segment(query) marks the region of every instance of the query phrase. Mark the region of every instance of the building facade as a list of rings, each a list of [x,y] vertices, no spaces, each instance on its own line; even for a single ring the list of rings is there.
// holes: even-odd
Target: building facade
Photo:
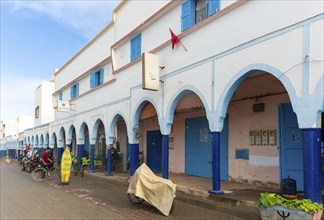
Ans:
[[[182,1],[122,1],[113,13],[113,21],[53,75],[55,87],[53,95],[55,114],[53,121],[25,131],[25,143],[42,147],[51,146],[59,160],[65,146],[70,147],[72,152],[80,157],[86,152],[90,153],[91,161],[90,169],[94,172],[94,158],[106,158],[107,147],[115,145],[123,159],[123,170],[126,171],[129,163],[131,176],[138,166],[139,152],[143,153],[145,161],[154,172],[162,172],[164,178],[168,178],[168,172],[181,173],[214,179],[210,193],[221,193],[220,180],[242,180],[255,184],[263,184],[278,187],[283,179],[290,177],[296,179],[298,191],[304,191],[304,197],[321,202],[321,152],[324,103],[323,80],[323,2],[319,1],[207,1],[186,0]],[[159,85],[156,91],[143,89],[142,76],[144,61],[142,55],[145,51],[159,57],[158,73],[150,74],[151,80],[158,80]],[[69,106],[68,111],[61,111],[62,103]],[[170,29],[177,35],[171,43]]]

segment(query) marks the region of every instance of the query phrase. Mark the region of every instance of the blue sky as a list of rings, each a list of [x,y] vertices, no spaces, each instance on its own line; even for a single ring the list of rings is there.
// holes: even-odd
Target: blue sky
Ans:
[[[13,119],[19,116],[33,116],[34,112],[34,97],[36,87],[43,81],[50,81],[55,69],[62,66],[105,27],[111,21],[113,9],[118,5],[120,1],[111,0],[91,1],[62,1],[55,1],[51,0],[45,1],[11,1],[1,0],[1,93],[1,120],[9,119]]]

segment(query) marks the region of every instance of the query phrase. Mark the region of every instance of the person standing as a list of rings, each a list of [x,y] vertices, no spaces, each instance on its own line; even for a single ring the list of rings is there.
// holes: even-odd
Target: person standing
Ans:
[[[41,156],[40,163],[41,161],[41,166],[44,168],[50,166],[53,162],[53,161],[50,157],[50,148],[48,148],[44,151],[43,152]]]

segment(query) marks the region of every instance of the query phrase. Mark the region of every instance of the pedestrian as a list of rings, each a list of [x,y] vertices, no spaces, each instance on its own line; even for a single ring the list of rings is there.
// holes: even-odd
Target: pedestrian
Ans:
[[[50,158],[50,148],[48,148],[44,151],[42,152],[44,153],[42,153],[40,161],[41,167],[45,168],[50,166],[53,162],[53,158]]]

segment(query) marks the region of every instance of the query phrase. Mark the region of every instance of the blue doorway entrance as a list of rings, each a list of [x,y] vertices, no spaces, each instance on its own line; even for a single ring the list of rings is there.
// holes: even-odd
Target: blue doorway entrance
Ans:
[[[212,142],[211,133],[209,129],[208,120],[205,118],[192,118],[186,119],[185,142],[185,173],[191,175],[212,178]],[[226,118],[224,122],[224,128],[220,135],[221,140],[220,147],[220,155],[221,177],[222,180],[228,180],[228,119]]]
[[[301,131],[298,127],[298,124],[296,114],[293,112],[291,104],[279,104],[279,140],[280,158],[281,180],[289,177],[296,180],[297,187],[297,191],[304,191],[303,168],[303,153],[302,136]]]
[[[147,131],[147,164],[150,169],[154,172],[157,173],[162,172],[162,135],[159,129],[154,131]]]

